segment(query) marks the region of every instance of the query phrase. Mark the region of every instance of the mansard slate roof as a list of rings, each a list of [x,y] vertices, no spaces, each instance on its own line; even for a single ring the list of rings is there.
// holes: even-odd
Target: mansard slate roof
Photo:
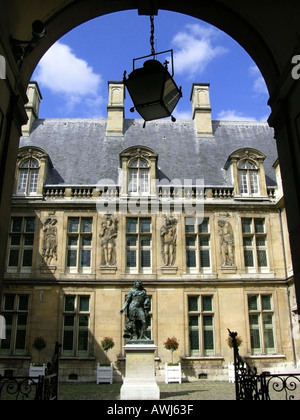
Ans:
[[[117,183],[120,169],[120,153],[129,147],[137,145],[150,147],[158,153],[158,179],[180,179],[182,183],[186,180],[204,179],[205,186],[231,186],[230,174],[224,168],[227,160],[231,153],[241,148],[251,148],[256,149],[266,155],[264,163],[265,167],[267,186],[276,186],[273,164],[277,158],[276,143],[274,139],[274,133],[267,123],[243,122],[213,121],[213,137],[200,137],[196,135],[195,124],[193,120],[178,120],[174,123],[167,119],[148,122],[143,129],[144,121],[140,119],[124,121],[124,136],[106,136],[106,119],[37,119],[34,124],[30,136],[21,138],[19,147],[34,146],[42,148],[50,157],[53,166],[49,171],[46,184],[85,185],[83,186],[95,185],[104,179],[110,179]]]

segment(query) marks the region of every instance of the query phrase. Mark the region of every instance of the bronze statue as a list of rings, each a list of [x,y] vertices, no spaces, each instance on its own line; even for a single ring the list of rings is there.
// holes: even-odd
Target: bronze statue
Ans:
[[[125,303],[120,311],[121,315],[127,309],[126,315],[127,315],[125,328],[123,337],[132,340],[149,340],[145,333],[150,323],[149,313],[151,304],[150,301],[150,297],[148,296],[141,280],[136,280],[132,289],[131,289],[126,297]]]

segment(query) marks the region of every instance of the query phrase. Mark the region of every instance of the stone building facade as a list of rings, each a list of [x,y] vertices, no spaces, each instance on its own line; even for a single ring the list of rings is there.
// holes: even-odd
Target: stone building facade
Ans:
[[[123,331],[126,319],[119,312],[135,279],[141,279],[151,299],[151,321],[147,334],[158,347],[156,354],[156,375],[162,379],[164,363],[171,361],[171,353],[163,347],[166,339],[175,336],[179,342],[179,348],[174,354],[174,361],[182,360],[183,376],[192,381],[204,373],[210,378],[226,379],[227,366],[233,359],[232,349],[227,344],[228,328],[237,332],[243,341],[240,353],[260,370],[289,371],[299,368],[300,344],[292,269],[280,172],[273,132],[266,123],[212,121],[208,84],[193,84],[191,97],[193,114],[192,120],[163,120],[148,122],[144,128],[141,120],[124,119],[124,86],[122,82],[109,82],[107,119],[38,119],[38,113],[41,94],[35,82],[28,86],[28,125],[24,127],[18,155],[5,270],[2,310],[7,326],[6,340],[1,340],[0,357],[0,374],[9,369],[16,374],[26,374],[29,363],[38,361],[38,352],[31,346],[36,336],[42,336],[48,345],[40,354],[43,361],[50,360],[56,340],[63,345],[60,366],[60,380],[95,380],[96,363],[114,362],[115,380],[121,380],[124,373]],[[113,337],[115,346],[106,354],[101,347],[102,338]]]

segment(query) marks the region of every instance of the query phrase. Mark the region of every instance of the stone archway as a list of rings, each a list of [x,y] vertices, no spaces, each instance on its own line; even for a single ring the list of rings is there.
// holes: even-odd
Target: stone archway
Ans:
[[[300,46],[297,16],[300,14],[300,4],[294,0],[287,0],[283,2],[268,0],[246,0],[242,2],[235,0],[202,0],[198,2],[183,2],[179,0],[55,0],[44,2],[33,1],[27,2],[0,0],[0,53],[6,60],[7,75],[5,80],[0,80],[0,133],[1,139],[0,146],[0,244],[6,243],[8,220],[15,165],[21,126],[26,122],[24,107],[26,100],[26,87],[33,71],[42,56],[51,45],[63,35],[80,24],[104,14],[134,9],[141,14],[155,14],[161,9],[187,14],[213,24],[235,39],[251,56],[261,70],[269,90],[272,113],[268,122],[275,130],[283,181],[287,211],[298,304],[300,307],[300,260],[298,256],[300,249],[300,204],[299,200],[300,182],[300,107],[298,99],[300,95],[300,81],[294,80],[291,75],[292,68],[291,61],[293,56],[300,53]],[[17,66],[12,53],[10,41],[11,36],[25,40],[31,40],[31,24],[36,19],[42,20],[47,26],[47,36],[25,59],[21,68]],[[0,291],[1,289],[1,272],[4,267],[5,249],[2,245],[0,252]]]

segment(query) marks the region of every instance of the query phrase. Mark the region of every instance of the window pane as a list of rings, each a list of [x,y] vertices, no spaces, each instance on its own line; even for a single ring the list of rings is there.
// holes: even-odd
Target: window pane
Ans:
[[[208,227],[208,220],[203,220],[203,221],[199,226],[199,233],[207,233],[209,232]]]
[[[147,170],[141,170],[140,173],[140,180],[141,184],[140,189],[141,189],[141,193],[148,193],[149,191],[149,171]]]
[[[87,233],[91,233],[92,231],[92,219],[82,219],[81,232]]]
[[[84,311],[85,312],[89,311],[89,296],[80,296],[79,299],[79,310],[80,312]]]
[[[73,312],[75,309],[75,296],[66,296],[65,299],[65,306],[64,310],[66,311]],[[65,319],[67,318],[66,316]]]
[[[211,355],[211,351],[214,350],[214,338],[213,331],[211,330],[205,330],[203,334],[204,344],[204,351],[206,355],[208,353],[206,352],[210,350],[209,354],[210,353]]]
[[[141,233],[150,233],[151,231],[151,219],[141,219],[140,224],[140,229]]]
[[[244,248],[246,246],[253,246],[253,237],[243,237],[243,244]]]
[[[243,233],[251,233],[252,231],[252,220],[250,219],[242,219],[242,229]]]
[[[266,246],[266,238],[264,237],[257,237],[256,240],[256,244],[258,247],[262,246],[260,247]]]
[[[210,238],[206,236],[204,237],[200,237],[200,246],[209,246],[210,242]]]
[[[68,250],[67,257],[67,266],[70,267],[76,267],[77,263],[77,250]]]
[[[31,170],[30,173],[29,185],[28,192],[31,193],[35,193],[37,192],[38,178],[39,171],[37,170]]]
[[[257,257],[258,263],[258,267],[267,267],[267,255],[265,250],[257,250]]]
[[[269,310],[273,309],[271,307],[271,296],[269,295],[262,295],[261,298],[262,306],[262,310]]]
[[[257,296],[248,296],[248,303],[249,311],[254,310],[258,310],[258,301]]]
[[[27,311],[28,309],[28,299],[29,299],[28,295],[20,295],[19,298],[19,305],[18,309],[20,310]]]
[[[258,176],[256,172],[250,172],[250,177],[251,193],[254,194],[258,194],[259,190],[258,189]]]
[[[78,244],[78,236],[69,236],[68,239],[68,246],[77,246]]]
[[[28,170],[20,170],[19,172],[18,189],[18,193],[24,194],[26,193],[26,189],[28,176]]]
[[[198,311],[198,297],[196,296],[190,296],[188,299],[188,310],[191,311]],[[192,318],[196,318],[194,317],[190,317],[190,321],[191,319]],[[198,319],[197,316],[196,319]]]
[[[194,268],[196,267],[196,251],[194,250],[188,250],[186,251],[187,267]]]
[[[195,231],[195,219],[191,218],[186,218],[186,222],[185,229],[186,233],[194,233]]]
[[[265,229],[264,228],[264,219],[255,219],[254,222],[255,228],[255,232],[258,233],[264,233]]]
[[[12,225],[11,230],[12,232],[16,232],[18,233],[22,231],[22,218],[13,218],[12,221]]]
[[[68,232],[76,232],[76,234],[79,230],[79,218],[69,218],[68,223]]]
[[[22,266],[25,267],[31,267],[32,263],[32,257],[33,251],[31,250],[24,250],[23,253],[23,259]]]
[[[136,246],[137,244],[137,237],[135,236],[127,236],[127,246]]]
[[[27,232],[34,233],[35,227],[35,218],[26,218],[25,221],[25,231]]]
[[[247,172],[243,171],[240,171],[239,175],[240,181],[240,190],[241,194],[248,194],[247,176]]]
[[[136,265],[136,251],[132,250],[127,250],[127,267],[136,267],[137,263]]]
[[[249,250],[244,250],[245,266],[248,267],[254,267],[254,264],[253,251]]]
[[[151,254],[150,250],[142,250],[141,253],[141,267],[151,267]]]
[[[137,233],[137,219],[127,219],[127,225],[126,223],[127,228],[126,228],[128,233]]]
[[[201,267],[210,267],[210,255],[209,250],[201,250],[200,253],[200,263]]]
[[[82,246],[91,246],[92,241],[92,237],[90,236],[82,236]]]
[[[205,311],[212,311],[212,297],[210,296],[202,296],[202,310]],[[213,317],[205,317],[205,319],[211,318]]]
[[[91,251],[89,250],[81,250],[81,267],[90,267],[91,265]]]
[[[151,246],[151,236],[144,236],[142,237],[141,238],[141,246]]]
[[[24,235],[24,245],[27,246],[33,246],[34,238],[34,236],[32,235]]]
[[[65,316],[64,319],[64,326],[67,327],[74,327],[74,323],[75,317],[73,316]]]
[[[64,331],[63,344],[63,350],[72,351],[73,349],[73,331],[71,330]]]
[[[199,331],[190,331],[190,335],[189,333],[190,339],[190,349],[193,350],[199,350]]]
[[[186,237],[186,246],[189,247],[195,247],[196,243],[196,237],[194,236],[190,236]]]
[[[11,236],[10,245],[19,246],[20,244],[21,235],[17,235],[15,234]]]
[[[9,256],[9,260],[8,265],[11,267],[16,267],[18,266],[19,254],[19,250],[10,250]]]
[[[5,294],[4,310],[9,311],[9,310],[13,310],[14,308],[15,295],[13,294],[7,294],[6,296]]]

